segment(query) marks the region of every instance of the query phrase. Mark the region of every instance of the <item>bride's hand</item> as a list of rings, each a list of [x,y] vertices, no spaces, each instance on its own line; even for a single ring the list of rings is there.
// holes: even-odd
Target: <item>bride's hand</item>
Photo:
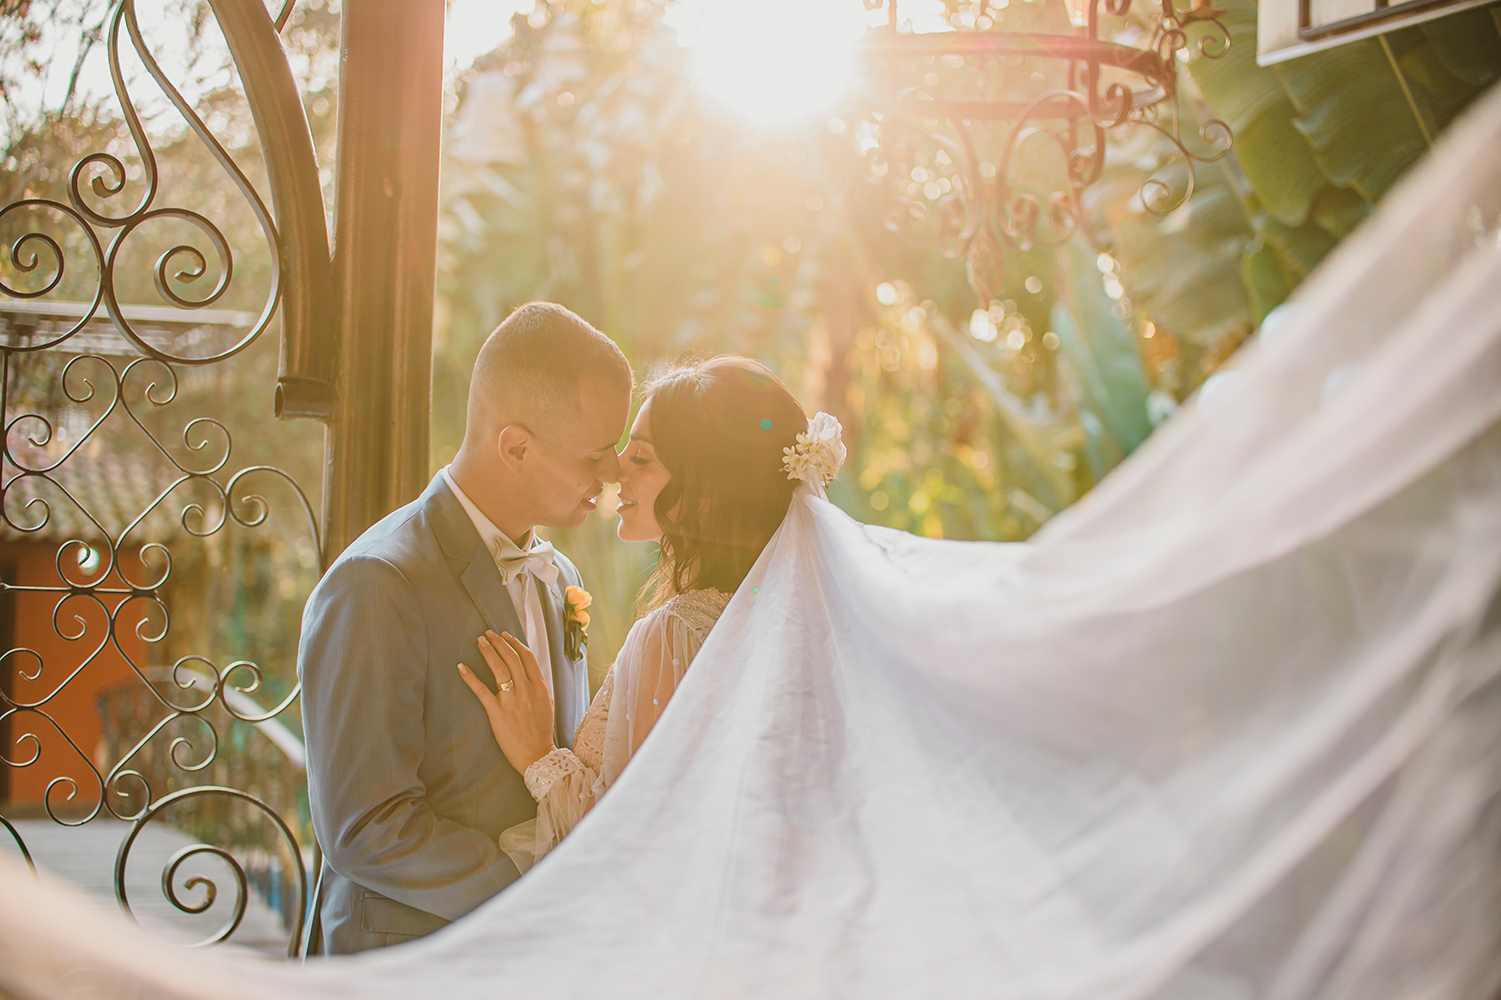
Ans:
[[[501,690],[493,694],[464,663],[457,664],[461,677],[482,703],[500,749],[515,769],[523,774],[530,765],[553,750],[553,702],[535,657],[526,645],[511,635],[488,631],[477,640],[479,648]]]

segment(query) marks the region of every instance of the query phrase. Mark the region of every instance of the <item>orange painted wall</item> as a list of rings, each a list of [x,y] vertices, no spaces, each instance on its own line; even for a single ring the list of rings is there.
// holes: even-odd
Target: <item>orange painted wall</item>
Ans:
[[[20,704],[46,700],[37,711],[19,711],[8,718],[4,755],[13,760],[26,760],[39,753],[38,759],[27,767],[0,766],[7,780],[6,797],[12,806],[40,806],[50,781],[64,775],[77,781],[77,795],[68,803],[65,786],[54,790],[51,803],[60,811],[91,811],[100,796],[99,780],[90,769],[89,762],[105,774],[108,762],[101,761],[102,724],[95,702],[101,691],[125,682],[139,683],[127,660],[109,639],[108,616],[128,599],[122,595],[72,596],[49,593],[12,592],[14,646],[32,649],[38,656],[14,652],[3,665],[11,698]],[[10,585],[63,587],[57,568],[58,543],[0,542],[0,564]],[[136,635],[135,627],[150,602],[137,598],[118,615],[115,629],[118,646],[144,671],[148,644]],[[119,570],[138,585],[148,578],[137,551],[123,554],[121,565],[99,584],[106,589],[125,589]],[[98,583],[106,567],[100,566],[91,576],[77,568],[76,546],[63,553],[71,582]],[[59,628],[74,640],[59,636],[54,628],[54,610]],[[59,727],[76,745],[76,750],[59,731]]]

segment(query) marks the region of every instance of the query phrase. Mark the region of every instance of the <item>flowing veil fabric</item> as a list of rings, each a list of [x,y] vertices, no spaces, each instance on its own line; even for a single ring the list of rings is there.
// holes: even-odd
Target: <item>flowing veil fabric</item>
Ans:
[[[1025,545],[933,541],[856,523],[811,491],[798,495],[783,527],[721,618],[657,728],[615,786],[560,846],[504,895],[430,938],[365,956],[290,967],[167,950],[6,868],[0,919],[0,986],[21,996],[50,996],[65,971],[82,963],[104,971],[100,993],[213,997],[1006,997],[1012,1000],[1494,1000],[1501,983],[1501,392],[1501,90],[1493,90],[1305,286],[1283,335],[1242,356],[1225,392],[1172,422],[1087,499]]]

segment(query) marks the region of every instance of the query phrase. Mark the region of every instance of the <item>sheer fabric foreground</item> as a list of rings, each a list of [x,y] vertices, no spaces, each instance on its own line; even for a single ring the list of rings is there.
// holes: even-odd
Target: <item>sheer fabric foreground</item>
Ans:
[[[656,729],[610,792],[532,872],[497,899],[429,938],[366,956],[296,966],[173,950],[6,866],[0,915],[0,993],[55,997],[88,980],[97,995],[290,998],[1006,997],[1010,1000],[1386,1000],[1492,1000],[1501,982],[1501,617],[1495,599],[1501,568],[1501,91],[1492,91],[1301,291],[1295,318],[1214,402],[1177,418],[1084,502],[1027,545],[937,542],[861,525],[806,492],[715,628]]]

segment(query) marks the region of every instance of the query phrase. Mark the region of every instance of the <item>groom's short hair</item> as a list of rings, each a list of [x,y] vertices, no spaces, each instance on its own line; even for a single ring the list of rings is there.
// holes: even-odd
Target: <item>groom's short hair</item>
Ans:
[[[629,393],[633,385],[632,369],[621,350],[611,339],[561,304],[534,301],[516,308],[490,335],[480,349],[472,373],[467,411],[468,424],[487,433],[497,433],[508,423],[521,422],[537,433],[552,433],[554,424],[566,423],[579,409],[581,383],[592,378],[617,385]]]

